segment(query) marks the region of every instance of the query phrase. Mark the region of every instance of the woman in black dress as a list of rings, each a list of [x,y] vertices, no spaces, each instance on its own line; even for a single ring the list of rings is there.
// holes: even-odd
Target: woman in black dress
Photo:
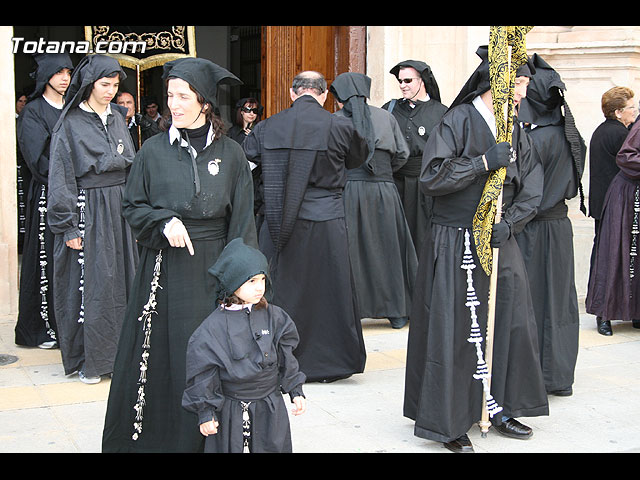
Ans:
[[[193,452],[202,450],[204,437],[198,432],[197,416],[181,408],[181,399],[185,386],[187,341],[193,332],[215,307],[215,278],[206,272],[230,240],[240,237],[249,245],[257,246],[253,209],[253,189],[249,165],[240,146],[224,134],[222,121],[214,114],[217,85],[221,82],[242,83],[233,74],[205,59],[185,58],[165,63],[163,77],[167,84],[167,94],[172,123],[168,132],[154,136],[145,142],[136,156],[126,191],[123,213],[136,235],[141,257],[122,331],[110,393],[103,436],[103,451],[174,452]]]

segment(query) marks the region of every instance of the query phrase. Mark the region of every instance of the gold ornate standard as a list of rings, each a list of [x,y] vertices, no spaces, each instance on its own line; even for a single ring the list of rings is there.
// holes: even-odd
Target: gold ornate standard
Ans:
[[[490,83],[497,129],[496,143],[507,141],[511,143],[514,109],[513,101],[516,75],[517,68],[527,62],[526,42],[525,36],[534,27],[528,26],[491,26],[490,31],[488,48],[490,76]],[[488,276],[492,273],[493,253],[490,242],[500,194],[506,174],[506,166],[496,171],[492,171],[487,181],[473,221],[473,235],[480,264]],[[511,47],[511,53],[509,57],[509,47]]]

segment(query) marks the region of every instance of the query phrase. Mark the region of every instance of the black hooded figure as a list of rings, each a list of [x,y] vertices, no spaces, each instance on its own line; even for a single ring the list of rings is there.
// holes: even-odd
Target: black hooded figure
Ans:
[[[240,146],[224,134],[222,121],[216,114],[218,84],[241,82],[232,73],[206,59],[188,57],[165,63],[163,77],[167,83],[168,105],[174,118],[168,131],[149,138],[138,152],[129,176],[123,203],[123,214],[135,234],[140,252],[140,261],[124,320],[110,391],[103,435],[103,452],[197,452],[202,450],[204,437],[198,431],[198,416],[184,409],[181,404],[186,372],[185,359],[187,344],[192,333],[216,307],[216,279],[206,271],[213,265],[227,243],[241,237],[247,245],[257,247],[253,207],[253,189],[250,168]],[[177,105],[183,96],[193,110],[180,112]]]
[[[348,171],[344,194],[345,214],[349,244],[349,251],[356,296],[361,318],[388,318],[393,328],[401,328],[407,323],[411,304],[411,297],[417,266],[417,257],[398,191],[393,179],[393,173],[403,166],[408,158],[409,150],[394,116],[386,110],[368,105],[367,100],[370,94],[371,79],[362,73],[348,72],[337,76],[329,90],[343,106],[336,114],[351,119],[356,129],[367,141],[370,155],[362,166]]]
[[[30,182],[25,188],[28,193],[25,212],[25,235],[21,268],[19,298],[19,310],[15,333],[15,343],[19,345],[48,347],[56,344],[58,339],[56,318],[53,306],[53,254],[54,236],[47,222],[47,192],[51,135],[54,127],[61,113],[63,104],[56,105],[43,96],[48,83],[54,75],[67,69],[69,76],[74,67],[68,54],[39,54],[34,57],[38,68],[31,74],[36,81],[36,87],[22,111],[17,121],[17,138]],[[65,91],[59,91],[57,95],[64,95]]]
[[[187,349],[187,361],[186,386],[182,401],[184,408],[197,414],[199,425],[214,421],[218,423],[217,432],[208,434],[205,441],[205,453],[288,453],[293,451],[288,414],[282,393],[288,393],[292,402],[295,397],[304,397],[302,389],[305,378],[293,353],[299,340],[295,324],[283,309],[266,301],[270,296],[270,284],[267,260],[260,251],[245,244],[238,237],[229,243],[208,272],[218,279],[217,300],[221,303],[202,323],[191,336]],[[247,282],[255,281],[257,275],[265,275],[265,293],[260,302],[254,304],[235,296],[235,292]]]
[[[419,186],[419,178],[423,151],[427,140],[432,130],[438,123],[448,108],[442,104],[438,85],[430,66],[424,62],[416,60],[405,60],[394,66],[389,72],[399,79],[401,69],[411,67],[418,72],[423,83],[428,96],[426,100],[410,99],[404,98],[392,100],[384,104],[382,108],[390,111],[396,118],[403,136],[409,148],[409,157],[406,163],[399,169],[394,172],[394,177],[401,199],[416,251],[419,253],[426,226],[431,216],[432,202],[431,198],[423,193]]]
[[[543,196],[537,214],[516,237],[527,269],[538,329],[540,355],[546,388],[549,393],[566,396],[571,394],[579,345],[579,313],[575,283],[572,224],[567,215],[568,209],[566,202],[580,194],[581,206],[584,213],[584,198],[582,194],[581,179],[586,156],[586,145],[576,128],[564,95],[566,88],[558,73],[539,55],[535,54],[531,57],[536,70],[527,88],[527,96],[521,101],[518,112],[518,118],[531,139],[542,161],[544,172]]]
[[[54,303],[64,370],[66,375],[78,372],[81,381],[88,383],[100,382],[100,375],[111,374],[119,335],[130,289],[138,260],[138,252],[134,236],[122,216],[122,201],[127,175],[135,154],[133,143],[125,123],[126,108],[108,102],[109,96],[115,96],[117,83],[127,77],[115,58],[102,55],[89,55],[81,60],[74,70],[65,99],[65,106],[52,133],[49,171],[47,220],[54,236]],[[101,104],[93,99],[97,95]]]
[[[513,155],[507,142],[496,143],[495,123],[490,99],[487,46],[476,51],[482,61],[461,92],[457,100],[431,134],[425,147],[420,181],[423,192],[433,197],[433,215],[419,257],[419,264],[408,338],[404,407],[404,416],[415,420],[415,436],[444,443],[447,448],[458,452],[473,451],[466,432],[482,418],[483,397],[491,399],[483,389],[482,375],[484,342],[478,342],[486,331],[490,277],[480,267],[472,234],[472,222],[490,171],[505,166],[504,200],[502,221],[494,226],[491,244],[499,253],[493,357],[490,395],[497,405],[490,418],[497,432],[528,439],[533,431],[512,417],[548,415],[548,404],[539,357],[536,322],[524,262],[514,237],[535,214],[542,196],[542,166],[527,135],[515,124],[512,140]],[[524,82],[515,91],[521,93]]]

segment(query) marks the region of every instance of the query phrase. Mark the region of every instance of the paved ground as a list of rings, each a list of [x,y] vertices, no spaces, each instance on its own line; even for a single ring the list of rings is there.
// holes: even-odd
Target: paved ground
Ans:
[[[613,322],[614,336],[606,337],[596,334],[594,317],[583,313],[581,317],[580,348],[573,397],[550,397],[550,416],[523,420],[535,431],[533,438],[527,441],[508,439],[491,430],[484,439],[476,426],[469,434],[477,453],[585,452],[640,452],[640,417],[636,414],[640,394],[640,330],[631,328],[630,323]],[[308,399],[308,413],[291,418],[294,452],[349,453],[448,453],[441,444],[414,437],[412,422],[402,416],[404,368],[408,327],[393,331],[386,321],[366,319],[363,323],[368,355],[366,372],[332,384],[309,384],[304,388]],[[99,452],[103,421],[110,382],[106,379],[96,385],[85,385],[74,376],[65,376],[61,366],[59,350],[45,350],[16,347],[13,340],[14,317],[0,317],[0,452],[43,452],[50,453]]]

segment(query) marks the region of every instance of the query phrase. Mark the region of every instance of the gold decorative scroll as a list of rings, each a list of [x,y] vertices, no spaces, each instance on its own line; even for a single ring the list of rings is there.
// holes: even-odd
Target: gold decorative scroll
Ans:
[[[145,46],[143,53],[140,48],[132,49],[126,49],[122,52],[103,52],[118,60],[122,67],[143,70],[162,65],[168,61],[188,56],[196,57],[195,38],[195,27],[191,26],[85,26],[85,38],[91,45],[94,51],[100,42],[112,43],[119,42],[144,42]]]
[[[514,110],[514,96],[516,72],[519,67],[527,62],[526,42],[525,36],[534,27],[528,26],[490,26],[490,32],[488,49],[490,83],[497,129],[496,143],[507,141],[511,144]],[[493,259],[493,253],[490,243],[494,222],[496,215],[498,198],[502,190],[507,168],[503,167],[498,170],[491,172],[484,188],[473,222],[473,234],[480,263],[487,275],[491,275]]]

